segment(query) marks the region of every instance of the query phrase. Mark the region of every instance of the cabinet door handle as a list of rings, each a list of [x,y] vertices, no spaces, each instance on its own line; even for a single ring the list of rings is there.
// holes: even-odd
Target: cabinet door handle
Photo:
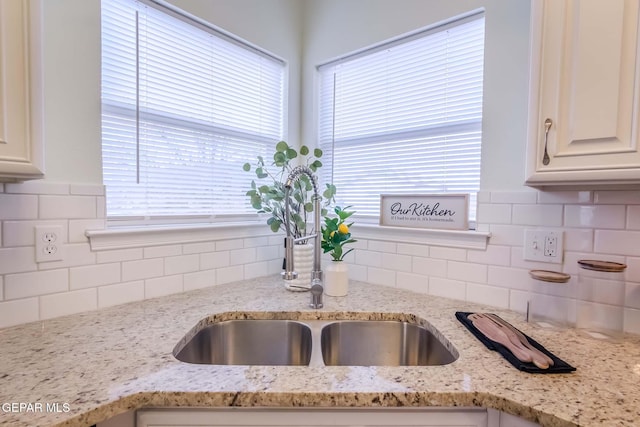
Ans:
[[[552,125],[552,120],[549,118],[547,118],[544,123],[545,127],[544,148],[544,152],[542,161],[543,165],[548,165],[550,162],[550,158],[548,154],[547,148],[548,138],[549,131]]]

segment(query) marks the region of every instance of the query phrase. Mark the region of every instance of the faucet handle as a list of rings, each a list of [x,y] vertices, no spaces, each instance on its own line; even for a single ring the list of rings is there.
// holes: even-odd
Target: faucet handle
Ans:
[[[310,289],[311,297],[310,307],[316,309],[323,308],[323,297],[322,299],[323,292],[323,288],[321,280],[317,278],[312,280]]]

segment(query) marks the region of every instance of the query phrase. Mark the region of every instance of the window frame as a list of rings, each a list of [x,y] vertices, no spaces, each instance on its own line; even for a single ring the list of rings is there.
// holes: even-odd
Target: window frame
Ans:
[[[485,25],[485,8],[479,8],[424,27],[351,52],[325,61],[315,66],[315,83],[314,87],[316,112],[314,116],[315,122],[315,130],[319,146],[327,153],[333,157],[333,150],[327,150],[321,139],[321,105],[322,99],[321,90],[321,73],[323,68],[328,68],[352,60],[362,58],[397,45],[412,41],[466,23],[477,20],[483,20],[483,35]],[[371,225],[379,223],[379,213],[373,214],[363,214],[356,212],[354,218],[360,223]],[[480,172],[478,172],[477,181],[477,190],[471,194],[471,200],[475,201],[475,205],[470,206],[469,213],[475,212],[476,216],[478,194],[481,190],[480,185]],[[480,134],[479,152],[481,157],[482,145],[483,124],[481,117],[475,125],[464,124],[459,127],[476,127]],[[477,217],[469,217],[469,230],[475,230],[477,225]],[[331,167],[322,169],[325,174],[331,169],[331,181],[338,186],[338,193],[340,188],[333,179],[333,164]],[[486,40],[483,40],[483,58],[486,47]],[[411,191],[397,191],[398,194],[411,193]],[[394,194],[386,189],[380,193],[389,194]],[[482,72],[484,78],[484,64]],[[415,194],[421,194],[418,190]],[[327,177],[323,177],[326,182]],[[343,204],[349,201],[345,200]],[[482,82],[482,90],[484,90]]]

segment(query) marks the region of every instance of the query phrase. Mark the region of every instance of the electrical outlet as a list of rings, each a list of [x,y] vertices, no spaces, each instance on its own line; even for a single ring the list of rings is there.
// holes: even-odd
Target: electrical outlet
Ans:
[[[37,263],[55,261],[60,261],[64,259],[64,249],[62,235],[62,226],[35,226],[35,257]]]
[[[525,229],[524,254],[524,260],[539,261],[553,263],[562,263],[563,253],[563,232],[543,229]]]

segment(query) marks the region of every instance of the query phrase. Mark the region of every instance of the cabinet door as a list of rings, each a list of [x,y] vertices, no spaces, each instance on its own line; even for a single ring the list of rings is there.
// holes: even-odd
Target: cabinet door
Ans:
[[[255,408],[209,409],[153,409],[137,411],[137,427],[163,427],[170,426],[193,427],[252,426],[287,426],[310,427],[330,426],[389,427],[419,427],[487,427],[487,413],[486,409],[470,408],[423,408],[385,409],[381,408],[361,409],[277,409]]]
[[[638,34],[639,2],[635,0],[532,0],[532,62],[527,179],[527,184],[628,183],[640,183],[640,151],[638,145],[638,103],[639,99]],[[545,159],[545,147],[548,154],[548,163]],[[544,126],[549,119],[550,125]]]
[[[0,181],[27,179],[42,177],[42,142],[39,109],[43,106],[38,96],[41,92],[41,87],[38,70],[39,64],[38,46],[39,40],[35,40],[38,36],[40,29],[40,16],[39,1],[25,0],[12,0],[10,1],[0,1]]]

